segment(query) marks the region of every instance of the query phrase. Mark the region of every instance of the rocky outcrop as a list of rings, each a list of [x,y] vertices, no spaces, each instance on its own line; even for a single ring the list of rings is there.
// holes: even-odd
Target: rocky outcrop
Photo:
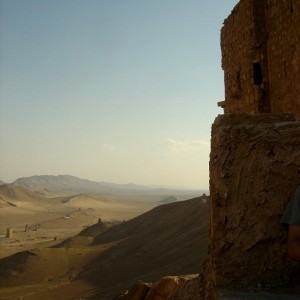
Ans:
[[[144,300],[146,297],[152,285],[151,283],[146,283],[142,281],[137,281],[130,289],[129,291],[126,291],[120,295],[117,296],[113,299],[116,300]]]
[[[197,277],[192,277],[185,281],[181,284],[169,295],[168,300],[198,300],[202,299],[200,297],[202,289],[202,276],[195,276]]]
[[[198,284],[197,275],[184,275],[182,276],[169,276],[161,278],[157,283],[147,283],[140,281],[136,282],[131,288],[130,290],[114,298],[114,300],[173,300],[177,299],[186,300],[198,300],[199,290],[197,290]]]
[[[285,114],[268,114],[253,116],[240,114],[238,115],[224,115],[217,117],[212,127],[212,133],[210,163],[210,178],[211,218],[209,234],[209,256],[205,264],[204,273],[205,299],[218,299],[218,290],[227,287],[253,289],[268,288],[285,284],[290,281],[293,268],[286,254],[286,232],[280,223],[280,219],[292,193],[300,182],[300,122]]]
[[[147,296],[144,300],[162,300],[169,299],[169,296],[182,284],[192,278],[189,276],[169,276],[163,278],[156,284],[152,287]]]

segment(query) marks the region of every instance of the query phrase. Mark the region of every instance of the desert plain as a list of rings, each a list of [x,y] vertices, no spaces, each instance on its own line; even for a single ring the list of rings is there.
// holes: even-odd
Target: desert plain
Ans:
[[[156,280],[162,276],[169,275],[199,273],[201,266],[200,261],[206,254],[208,204],[206,198],[191,198],[195,195],[186,191],[178,191],[176,196],[174,191],[129,189],[99,193],[94,191],[73,194],[66,188],[65,194],[61,188],[57,190],[37,187],[8,184],[2,184],[0,190],[0,299],[6,300],[15,299],[111,299],[122,290],[127,288],[137,280]]]

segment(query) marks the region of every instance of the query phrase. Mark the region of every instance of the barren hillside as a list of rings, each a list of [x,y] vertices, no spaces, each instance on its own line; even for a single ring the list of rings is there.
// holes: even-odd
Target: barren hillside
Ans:
[[[208,205],[202,197],[159,206],[146,213],[131,220],[109,228],[103,228],[103,222],[86,229],[68,243],[58,247],[50,248],[40,247],[36,249],[16,254],[7,258],[0,260],[0,281],[2,288],[3,299],[15,299],[19,297],[26,299],[53,299],[60,293],[64,293],[64,299],[74,299],[74,294],[76,290],[76,296],[86,299],[109,299],[120,290],[129,286],[138,279],[151,280],[156,280],[165,275],[170,275],[190,273],[198,273],[201,268],[201,262],[207,254],[207,239]]]

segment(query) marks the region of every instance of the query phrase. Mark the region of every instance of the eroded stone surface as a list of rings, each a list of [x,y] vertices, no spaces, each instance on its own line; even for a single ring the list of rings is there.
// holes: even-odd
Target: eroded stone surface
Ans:
[[[150,291],[145,299],[146,300],[161,300],[168,299],[168,298],[173,291],[181,284],[186,281],[190,279],[188,276],[166,276],[168,277],[163,277],[158,283],[154,284]]]
[[[204,268],[205,280],[206,299],[217,299],[216,291],[220,288],[226,287],[269,288],[287,283],[291,280],[291,276],[294,267],[286,255],[286,232],[280,223],[280,219],[292,193],[300,182],[300,121],[295,121],[288,115],[267,114],[254,116],[246,115],[227,114],[217,117],[212,127],[212,133],[210,163],[210,182],[211,214],[209,256]]]
[[[202,282],[201,277],[202,276],[196,275],[192,276],[189,276],[188,280],[185,281],[172,292],[167,299],[168,300],[179,300],[177,299],[184,300],[200,300]]]

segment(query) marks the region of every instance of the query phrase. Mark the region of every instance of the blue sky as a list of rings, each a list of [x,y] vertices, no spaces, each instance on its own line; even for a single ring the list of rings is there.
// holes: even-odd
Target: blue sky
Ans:
[[[223,113],[216,103],[224,98],[223,70],[221,70],[220,31],[224,19],[229,15],[237,0],[49,0],[0,0],[0,179],[7,182],[26,176],[48,174],[68,174],[97,181],[197,188],[209,188],[208,171],[211,125],[217,115]]]

